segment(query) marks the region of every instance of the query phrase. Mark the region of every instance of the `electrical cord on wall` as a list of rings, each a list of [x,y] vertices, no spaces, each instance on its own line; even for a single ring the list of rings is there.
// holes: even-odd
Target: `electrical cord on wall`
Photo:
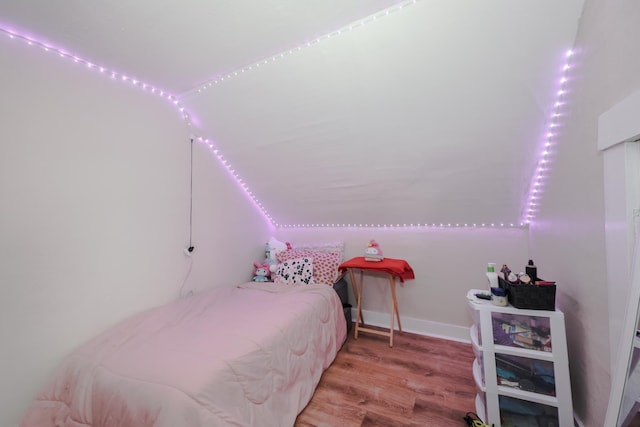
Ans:
[[[189,277],[191,273],[193,265],[193,259],[190,257],[195,248],[192,242],[193,216],[193,146],[194,138],[192,135],[190,138],[190,185],[189,216],[189,245],[184,249],[184,253],[189,259],[189,265],[188,270],[181,285],[179,293],[180,298],[193,295],[193,291],[189,291],[187,295],[183,295],[184,288]]]
[[[191,290],[185,295],[183,295],[184,288],[189,277],[191,273],[193,264],[193,259],[189,259],[189,265],[188,270],[185,276],[179,292],[179,297],[182,298],[193,295],[193,291]]]
[[[190,141],[190,191],[189,214],[189,246],[185,249],[185,253],[188,257],[192,253],[195,248],[192,243],[193,213],[193,146],[194,138],[195,137],[191,136]]]

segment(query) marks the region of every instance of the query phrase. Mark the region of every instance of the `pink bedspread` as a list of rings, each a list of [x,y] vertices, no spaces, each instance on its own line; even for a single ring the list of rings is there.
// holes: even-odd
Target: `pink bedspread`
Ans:
[[[266,283],[250,283],[232,288],[219,288],[136,315],[98,336],[69,355],[30,407],[20,427],[81,426],[114,427],[277,426],[293,425],[297,415],[308,403],[323,372],[332,362],[346,337],[346,325],[340,300],[334,290],[327,285],[287,286]]]

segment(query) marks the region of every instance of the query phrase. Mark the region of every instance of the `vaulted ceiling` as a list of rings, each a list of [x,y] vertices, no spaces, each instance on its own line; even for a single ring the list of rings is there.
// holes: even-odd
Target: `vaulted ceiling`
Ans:
[[[171,96],[198,140],[210,145],[276,224],[285,226],[303,224],[525,224],[535,212],[544,192],[545,176],[553,166],[554,138],[570,98],[571,61],[566,54],[572,47],[584,1],[580,0],[481,0],[341,0],[309,1],[289,0],[89,1],[39,2],[32,0],[3,0],[0,4],[0,30],[8,35],[31,40],[107,70],[132,86],[155,88]]]

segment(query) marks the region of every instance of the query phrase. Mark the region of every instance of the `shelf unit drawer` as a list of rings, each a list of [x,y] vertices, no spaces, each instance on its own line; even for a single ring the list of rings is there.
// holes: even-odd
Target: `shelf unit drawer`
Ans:
[[[494,344],[504,346],[530,350],[535,351],[548,352],[552,352],[552,341],[550,323],[550,318],[543,316],[529,316],[509,313],[495,312],[491,313],[493,333],[493,340]]]
[[[558,407],[550,406],[543,404],[501,395],[499,398],[500,418],[502,427],[526,427],[530,426],[534,427],[543,426],[559,426]]]
[[[497,377],[497,384],[502,387],[515,389],[543,395],[552,396],[556,396],[555,377],[553,362],[544,360],[519,356],[497,353],[496,351],[495,358]]]

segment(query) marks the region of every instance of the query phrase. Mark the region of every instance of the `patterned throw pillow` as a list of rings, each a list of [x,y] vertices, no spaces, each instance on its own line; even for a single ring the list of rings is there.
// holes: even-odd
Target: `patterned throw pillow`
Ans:
[[[338,277],[339,275],[338,268],[341,262],[339,253],[335,252],[319,252],[308,250],[291,249],[277,253],[277,258],[280,263],[288,260],[303,257],[311,258],[313,261],[313,276],[315,284],[322,284],[333,285]]]
[[[299,258],[287,260],[278,265],[275,275],[274,281],[276,284],[295,285],[307,285],[314,284],[313,271],[313,258],[305,257],[301,257]]]
[[[316,252],[334,252],[339,254],[339,261],[341,264],[344,259],[344,242],[335,242],[333,243],[299,244],[294,244],[292,249],[301,250],[308,250]]]

